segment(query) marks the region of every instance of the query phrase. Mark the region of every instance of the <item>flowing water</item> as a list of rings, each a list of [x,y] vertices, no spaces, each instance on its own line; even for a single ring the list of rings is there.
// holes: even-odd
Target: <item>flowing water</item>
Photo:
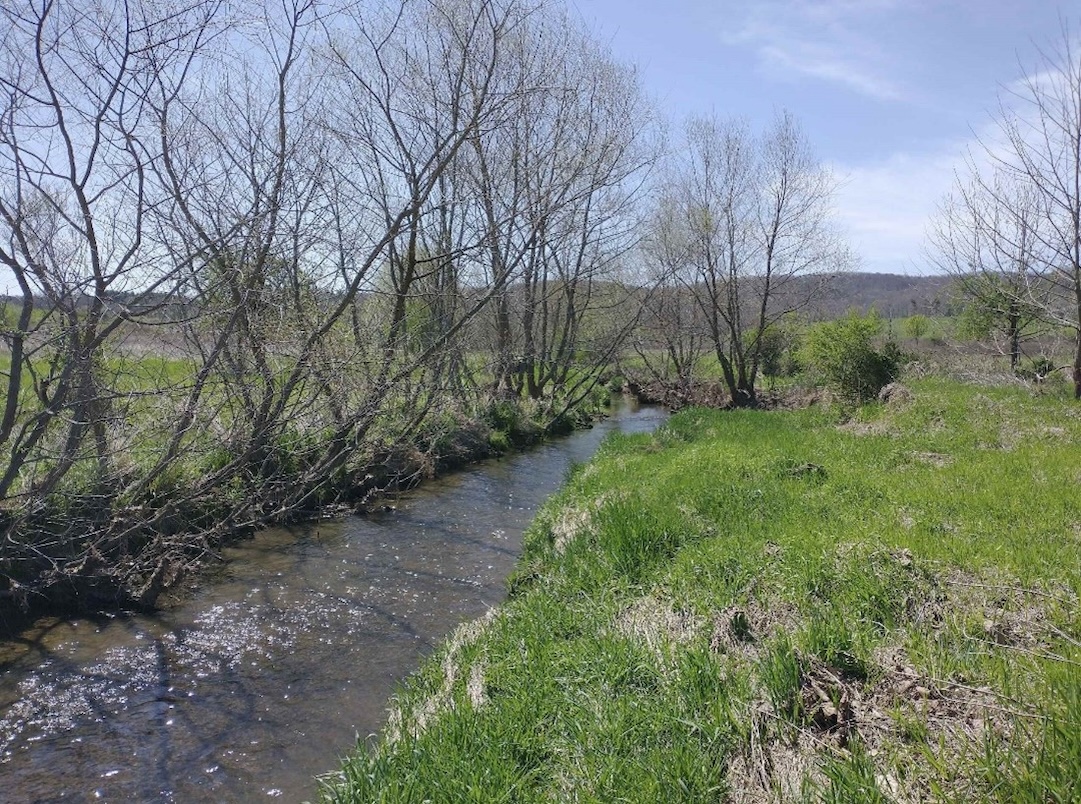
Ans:
[[[222,576],[203,582],[183,604],[154,616],[117,616],[95,620],[43,620],[0,650],[0,801],[296,801],[316,798],[314,775],[334,770],[342,753],[382,728],[393,689],[458,623],[480,616],[504,598],[504,581],[518,555],[522,532],[540,503],[560,485],[570,463],[590,458],[606,432],[652,430],[665,416],[660,409],[624,407],[598,426],[513,457],[483,463],[410,492],[388,513],[266,531],[230,550]]]

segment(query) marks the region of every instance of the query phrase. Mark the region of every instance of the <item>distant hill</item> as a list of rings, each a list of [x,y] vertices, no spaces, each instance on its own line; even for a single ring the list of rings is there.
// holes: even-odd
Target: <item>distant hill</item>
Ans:
[[[903,318],[918,312],[927,315],[950,315],[956,310],[955,279],[946,275],[920,276],[864,272],[852,272],[829,276],[824,289],[814,290],[823,284],[822,275],[797,278],[787,283],[784,290],[777,293],[774,302],[783,308],[789,304],[798,304],[811,296],[816,298],[813,305],[803,311],[811,320],[830,319],[840,316],[853,307],[864,313],[873,307],[885,318]],[[179,320],[192,314],[191,302],[164,294],[137,295],[119,293],[110,295],[109,302],[118,307],[126,306],[131,313],[156,313],[160,320]],[[0,295],[0,305],[18,305],[22,302],[18,297]],[[87,298],[79,303],[89,303]]]
[[[864,312],[873,307],[885,318],[901,318],[917,313],[928,315],[948,315],[956,307],[955,278],[945,275],[919,276],[863,272],[853,272],[832,276],[826,293],[815,306],[816,315],[826,318],[837,317],[852,307]]]

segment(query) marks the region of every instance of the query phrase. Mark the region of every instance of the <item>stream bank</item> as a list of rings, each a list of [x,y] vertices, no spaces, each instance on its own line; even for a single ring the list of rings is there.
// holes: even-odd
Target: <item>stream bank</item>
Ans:
[[[337,471],[314,482],[285,446],[272,462],[279,476],[272,482],[252,478],[252,488],[212,484],[196,494],[193,490],[212,470],[196,471],[180,462],[165,473],[148,500],[138,503],[116,501],[109,489],[94,489],[78,494],[58,494],[52,503],[26,516],[22,534],[12,512],[0,507],[0,532],[11,531],[0,552],[0,640],[11,637],[41,616],[101,616],[123,612],[151,612],[159,607],[159,597],[169,606],[202,574],[212,569],[224,550],[266,527],[293,526],[354,512],[366,514],[383,507],[387,498],[480,461],[528,449],[551,437],[566,435],[604,416],[611,401],[602,388],[575,408],[549,420],[526,400],[495,401],[475,416],[456,412],[434,417],[408,440],[396,434],[377,437]],[[306,499],[303,504],[285,503],[283,499]]]
[[[995,802],[1081,801],[1081,577],[1077,456],[1081,427],[1076,401],[1057,395],[924,377],[886,401],[848,410],[813,407],[787,411],[688,409],[651,435],[615,436],[542,509],[528,531],[509,597],[494,615],[459,629],[395,698],[396,711],[378,743],[351,755],[322,791],[327,804],[378,801],[872,802],[937,800]]]
[[[571,466],[588,459],[608,432],[653,430],[665,417],[664,411],[630,405],[589,429],[428,482],[398,499],[395,510],[264,531],[225,550],[227,560],[216,575],[204,577],[180,605],[160,612],[72,619],[42,618],[0,651],[0,768],[5,794],[14,800],[49,801],[65,797],[102,800],[249,801],[263,796],[293,801],[315,796],[314,775],[329,771],[355,740],[377,732],[385,724],[387,701],[398,685],[459,623],[481,616],[505,597],[505,580],[520,553],[521,533],[542,501],[561,485]]]

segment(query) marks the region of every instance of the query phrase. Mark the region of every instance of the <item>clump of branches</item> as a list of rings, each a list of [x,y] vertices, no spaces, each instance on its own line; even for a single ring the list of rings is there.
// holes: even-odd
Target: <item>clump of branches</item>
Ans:
[[[618,312],[634,289],[623,279],[621,257],[635,245],[634,193],[654,157],[650,114],[636,79],[558,7],[518,0],[387,0],[361,8],[306,0],[238,6],[217,0],[180,3],[56,0],[7,4],[0,12],[0,260],[9,291],[0,308],[0,378],[5,388],[0,430],[0,596],[26,606],[152,605],[162,589],[238,531],[303,515],[318,506],[370,490],[373,467],[408,449],[430,449],[445,422],[475,420],[497,399],[526,396],[552,422],[590,393],[630,322]]]

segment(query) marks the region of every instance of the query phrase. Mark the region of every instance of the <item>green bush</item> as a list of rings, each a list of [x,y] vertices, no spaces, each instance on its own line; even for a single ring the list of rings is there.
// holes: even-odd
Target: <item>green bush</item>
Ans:
[[[896,378],[901,360],[900,349],[891,341],[887,341],[881,350],[875,348],[875,340],[881,330],[881,320],[873,310],[864,317],[853,311],[841,319],[816,325],[808,333],[804,349],[804,358],[809,367],[821,377],[822,381],[847,401],[858,403],[874,399],[882,388]]]
[[[789,323],[775,323],[766,327],[759,336],[760,342],[760,362],[762,373],[765,377],[772,379],[797,374],[800,368],[798,353],[800,346],[800,335],[797,329]]]
[[[925,316],[921,314],[916,314],[905,319],[902,325],[903,330],[906,336],[912,339],[918,344],[920,339],[928,334],[931,329],[931,321]]]
[[[492,401],[483,418],[493,429],[500,430],[510,433],[515,431],[518,427],[523,413],[515,402],[507,400]]]
[[[490,447],[497,452],[501,454],[505,454],[511,450],[512,446],[511,440],[506,432],[501,430],[490,430],[488,437],[488,442]]]

